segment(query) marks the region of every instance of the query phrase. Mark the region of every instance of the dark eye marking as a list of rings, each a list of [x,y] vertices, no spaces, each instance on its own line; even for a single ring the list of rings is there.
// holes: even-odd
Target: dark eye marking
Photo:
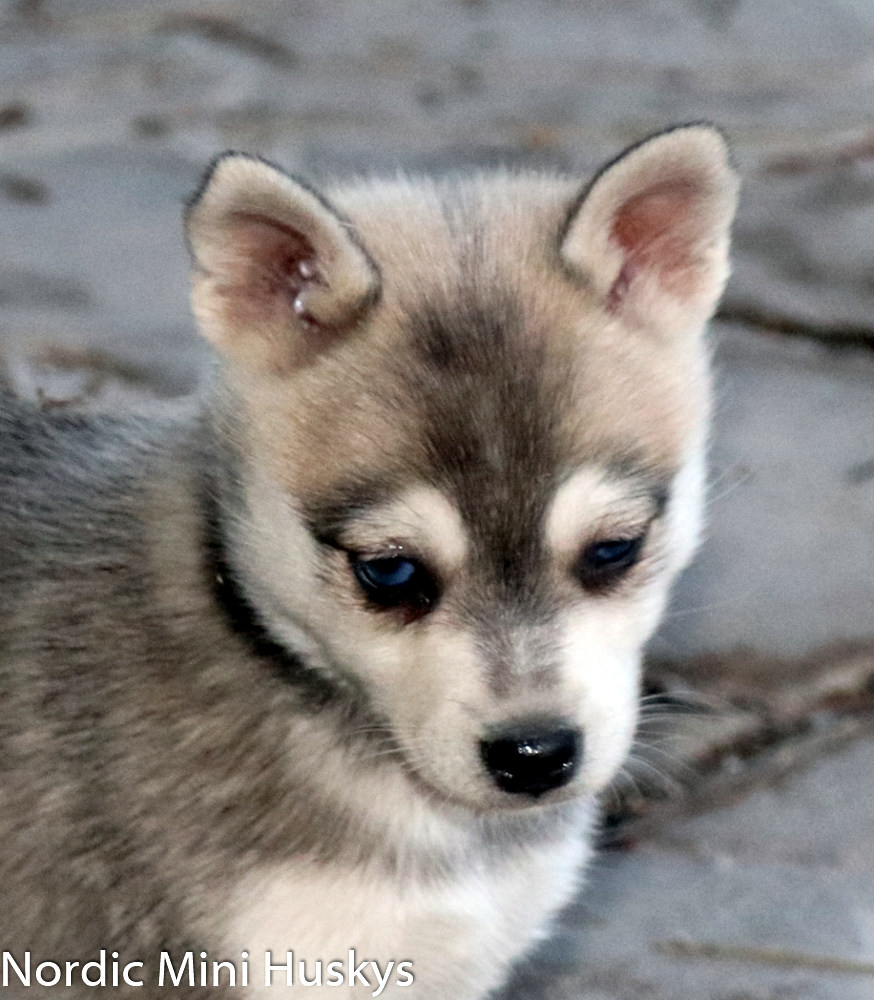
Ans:
[[[611,538],[599,540],[590,544],[583,550],[575,568],[576,576],[585,589],[595,592],[607,590],[620,581],[640,559],[646,536],[642,534],[628,538]]]
[[[353,573],[360,587],[370,602],[381,608],[400,608],[412,617],[419,617],[431,610],[439,595],[437,580],[422,563],[415,559],[399,555],[367,559],[350,552],[350,560]]]

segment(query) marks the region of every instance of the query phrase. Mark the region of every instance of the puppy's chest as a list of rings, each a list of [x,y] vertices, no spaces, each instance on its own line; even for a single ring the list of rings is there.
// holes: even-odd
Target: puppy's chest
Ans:
[[[576,885],[578,871],[589,853],[585,837],[578,830],[559,843],[524,851],[515,850],[505,863],[498,857],[475,859],[451,876],[428,877],[424,872],[389,876],[375,869],[346,869],[300,863],[264,868],[240,881],[228,901],[223,929],[224,948],[234,955],[247,950],[250,964],[249,995],[258,996],[272,984],[288,985],[284,968],[271,973],[266,965],[287,965],[291,951],[294,986],[308,996],[299,976],[302,961],[306,978],[316,975],[318,962],[327,977],[329,964],[340,962],[333,975],[348,974],[353,959],[378,963],[380,972],[370,966],[364,971],[375,990],[382,976],[389,975],[383,992],[421,998],[451,995],[458,1000],[480,996],[499,982],[509,963],[529,949],[547,919],[568,900]],[[408,963],[413,989],[404,988],[399,963]],[[354,994],[364,990],[359,978]],[[332,990],[332,995],[343,996],[342,990]]]

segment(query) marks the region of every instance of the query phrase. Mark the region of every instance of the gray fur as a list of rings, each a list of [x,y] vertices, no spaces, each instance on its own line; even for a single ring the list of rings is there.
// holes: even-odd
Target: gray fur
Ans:
[[[482,1000],[566,902],[587,852],[595,799],[617,770],[632,738],[641,643],[652,630],[672,576],[694,548],[708,389],[699,334],[727,272],[724,253],[735,187],[720,139],[700,126],[639,148],[602,191],[618,222],[600,234],[581,203],[578,223],[563,226],[576,186],[557,178],[477,177],[454,186],[403,181],[337,190],[341,212],[260,160],[231,156],[219,160],[188,209],[195,314],[221,357],[222,378],[200,411],[146,421],[40,411],[0,396],[0,950],[41,961],[90,960],[102,949],[145,964],[145,987],[117,988],[118,997],[156,998],[158,953],[220,952],[309,933],[312,948],[359,936],[375,948],[409,948],[422,969],[421,1000]],[[535,802],[533,793],[513,798],[484,763],[482,741],[536,720],[577,730],[588,751],[570,781]],[[376,608],[352,568],[401,550],[435,574],[427,608]],[[636,243],[640,225],[660,224],[660,170],[686,161],[694,183],[675,183],[668,191],[693,220],[691,245],[664,240],[667,268],[679,271],[689,302],[663,290],[656,253],[662,229]],[[587,545],[647,532],[643,557],[613,589],[587,590],[578,570]],[[642,328],[633,303],[635,293],[693,324],[681,338]],[[590,476],[607,498],[590,502],[573,492]],[[615,236],[604,274],[590,248]],[[180,989],[192,999],[228,992],[212,986]],[[703,230],[716,203],[722,207],[713,241]],[[641,184],[655,203],[637,218]],[[62,994],[80,1000],[93,988],[76,985]],[[604,635],[598,617],[616,596]],[[56,992],[31,986],[29,998]]]
[[[367,834],[342,802],[326,802],[319,794],[318,772],[294,722],[318,715],[328,743],[390,746],[391,738],[358,695],[322,679],[314,686],[290,653],[278,653],[250,621],[233,621],[217,596],[204,502],[204,484],[227,482],[209,421],[144,423],[36,410],[4,396],[0,402],[0,755],[0,946],[18,956],[30,949],[36,962],[72,956],[86,960],[103,948],[145,960],[163,948],[177,953],[215,946],[208,905],[213,892],[258,863],[306,856],[312,863],[381,864],[387,873],[411,867],[439,880],[465,864],[464,857],[399,857]],[[555,812],[548,822],[538,812],[471,827],[467,850],[506,857],[513,844],[555,836]],[[146,999],[156,978],[154,964],[131,995]],[[377,758],[372,767],[394,767],[391,754]],[[185,992],[219,997],[221,988]]]

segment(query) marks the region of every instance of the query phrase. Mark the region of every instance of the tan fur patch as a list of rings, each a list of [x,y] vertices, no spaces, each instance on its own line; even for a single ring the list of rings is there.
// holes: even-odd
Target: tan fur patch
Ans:
[[[326,356],[295,372],[293,379],[252,377],[241,371],[229,372],[228,382],[240,404],[251,414],[251,445],[295,495],[320,495],[341,478],[379,471],[417,479],[428,460],[420,453],[418,401],[399,385],[393,373],[402,368],[415,369],[416,330],[408,328],[410,309],[423,300],[451,304],[462,267],[458,246],[465,244],[440,211],[437,187],[402,183],[333,192],[333,197],[353,221],[361,239],[380,262],[384,275],[383,300],[372,310],[366,329],[334,344]],[[611,456],[632,444],[646,461],[669,470],[679,467],[684,442],[700,418],[707,395],[706,364],[694,338],[653,338],[603,309],[586,287],[570,280],[557,262],[556,237],[574,187],[567,181],[508,177],[467,182],[461,201],[468,203],[480,232],[479,259],[487,262],[486,274],[476,280],[513,288],[521,311],[520,324],[532,342],[548,344],[548,366],[541,374],[566,396],[569,378],[573,389],[562,419],[569,464]]]

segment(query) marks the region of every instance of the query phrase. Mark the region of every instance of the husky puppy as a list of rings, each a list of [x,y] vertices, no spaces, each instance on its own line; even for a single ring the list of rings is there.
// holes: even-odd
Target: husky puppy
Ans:
[[[231,152],[215,161],[186,211],[195,316],[218,356],[216,381],[199,416],[149,421],[36,410],[5,400],[0,421],[0,943],[4,996],[93,996],[95,980],[119,996],[268,994],[272,984],[307,996],[317,975],[330,996],[400,995],[429,1000],[478,1000],[500,983],[574,891],[587,856],[598,796],[619,770],[635,729],[640,651],[659,619],[672,578],[689,558],[698,534],[709,389],[703,330],[724,285],[737,184],[720,134],[698,123],[660,134],[627,151],[584,186],[567,177],[506,173],[354,183],[320,194],[260,159]]]

